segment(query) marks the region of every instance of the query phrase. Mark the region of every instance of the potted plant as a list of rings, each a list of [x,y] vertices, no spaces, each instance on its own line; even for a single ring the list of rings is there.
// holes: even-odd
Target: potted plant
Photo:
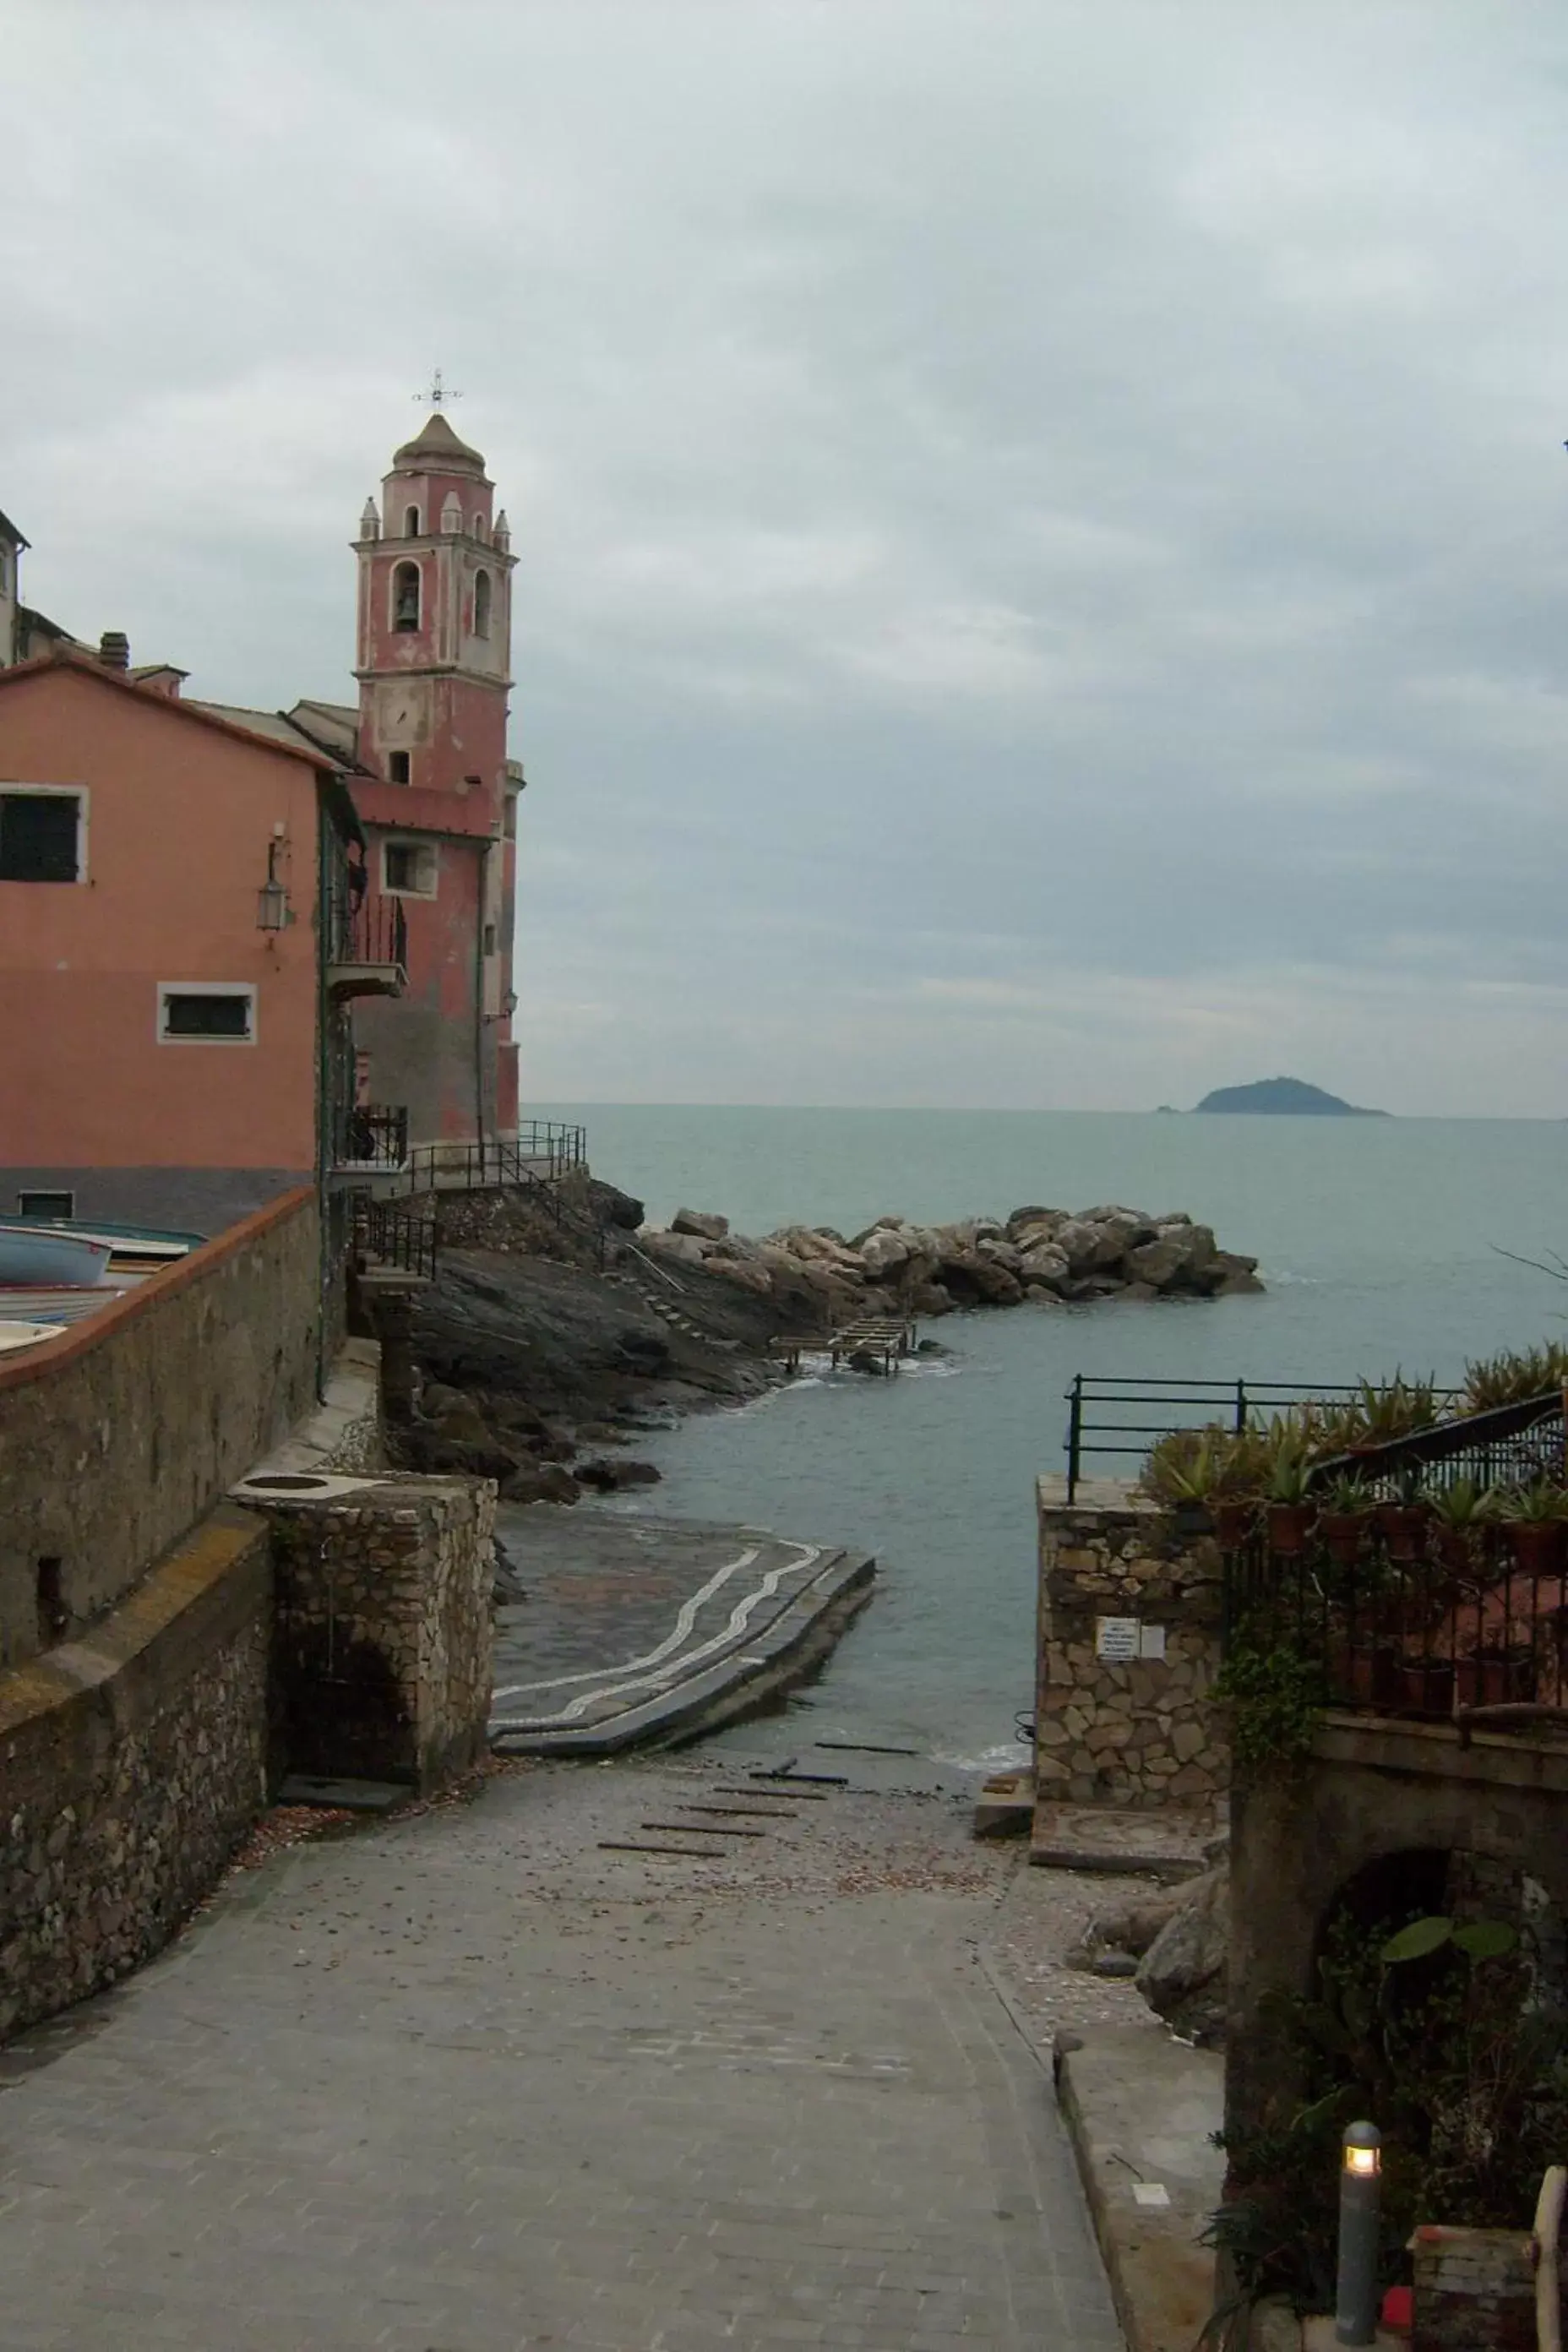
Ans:
[[[1568,1501],[1563,1488],[1539,1477],[1529,1485],[1509,1490],[1499,1498],[1498,1516],[1520,1570],[1532,1577],[1552,1576],[1561,1571]]]
[[[1431,1495],[1430,1505],[1438,1554],[1445,1565],[1465,1576],[1474,1572],[1479,1538],[1491,1511],[1490,1490],[1469,1477],[1461,1477]]]
[[[1341,1565],[1352,1566],[1361,1555],[1373,1519],[1367,1492],[1360,1480],[1342,1475],[1319,1491],[1318,1531],[1332,1559]]]
[[[1310,1496],[1310,1465],[1300,1444],[1288,1435],[1278,1446],[1268,1489],[1267,1528],[1270,1549],[1283,1556],[1297,1556],[1304,1549],[1315,1512]]]
[[[1184,1541],[1190,1541],[1214,1531],[1212,1504],[1219,1471],[1210,1433],[1205,1432],[1186,1460],[1172,1459],[1164,1465],[1162,1480],[1163,1497],[1170,1505],[1175,1535]]]
[[[1379,1503],[1376,1509],[1376,1522],[1391,1559],[1406,1564],[1421,1559],[1430,1516],[1421,1486],[1422,1472],[1419,1465],[1409,1465],[1399,1475],[1394,1496]]]

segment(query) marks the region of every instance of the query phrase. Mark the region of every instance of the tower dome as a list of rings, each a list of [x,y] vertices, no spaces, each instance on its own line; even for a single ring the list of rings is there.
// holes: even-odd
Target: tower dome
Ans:
[[[417,436],[397,448],[393,464],[398,471],[430,471],[444,474],[468,474],[479,478],[484,478],[484,460],[482,455],[461,440],[440,410],[433,410]]]

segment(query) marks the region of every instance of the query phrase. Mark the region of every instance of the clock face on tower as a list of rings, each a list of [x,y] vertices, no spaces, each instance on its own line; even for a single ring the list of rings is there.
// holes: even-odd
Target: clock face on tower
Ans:
[[[377,735],[384,747],[408,747],[427,740],[428,690],[423,681],[392,680],[383,686],[378,699]]]

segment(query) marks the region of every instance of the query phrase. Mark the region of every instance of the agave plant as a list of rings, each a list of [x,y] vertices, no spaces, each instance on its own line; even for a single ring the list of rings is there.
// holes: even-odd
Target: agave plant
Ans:
[[[1526,1351],[1505,1350],[1493,1357],[1467,1363],[1462,1409],[1468,1412],[1482,1412],[1536,1397],[1568,1381],[1568,1347],[1560,1342],[1551,1342]]]

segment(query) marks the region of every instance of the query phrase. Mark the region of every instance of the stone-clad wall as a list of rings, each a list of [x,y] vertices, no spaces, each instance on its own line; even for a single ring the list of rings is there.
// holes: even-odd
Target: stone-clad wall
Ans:
[[[252,1517],[222,1506],[84,1638],[0,1676],[0,2039],[115,1980],[159,1948],[214,1882],[264,1802],[272,1578],[266,1531]]]
[[[1064,1801],[1152,1808],[1172,1801],[1217,1804],[1229,1786],[1229,1756],[1206,1695],[1219,1664],[1220,1558],[1211,1538],[1180,1542],[1165,1512],[1117,1482],[1085,1482],[1070,1507],[1060,1477],[1041,1479],[1038,1488],[1039,1562],[1036,1769],[1037,1794]],[[1142,1654],[1129,1657],[1100,1654],[1131,1648]]]
[[[245,1497],[271,1521],[278,1575],[277,1653],[282,1745],[292,1769],[311,1774],[402,1780],[426,1791],[471,1767],[485,1752],[491,1684],[494,1486],[487,1481],[406,1476],[377,1481],[337,1480],[276,1498]]]
[[[59,1338],[0,1366],[0,1667],[25,1662],[58,1637],[71,1638],[120,1598],[310,1410],[316,1393],[321,1286],[320,1222],[313,1191],[287,1194]],[[58,1612],[40,1606],[58,1577]]]

